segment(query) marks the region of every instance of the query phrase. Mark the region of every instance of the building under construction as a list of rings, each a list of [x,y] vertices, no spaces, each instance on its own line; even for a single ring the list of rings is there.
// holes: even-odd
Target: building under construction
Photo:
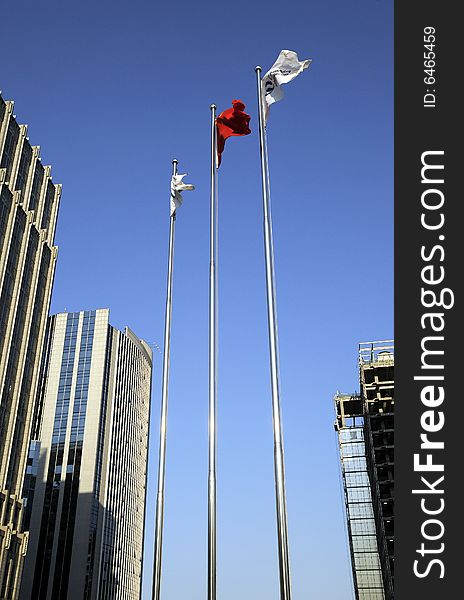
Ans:
[[[394,596],[394,348],[392,340],[361,343],[359,347],[359,362],[360,394],[338,394],[334,397],[336,414],[335,428],[338,435],[350,551],[356,600],[393,600]]]

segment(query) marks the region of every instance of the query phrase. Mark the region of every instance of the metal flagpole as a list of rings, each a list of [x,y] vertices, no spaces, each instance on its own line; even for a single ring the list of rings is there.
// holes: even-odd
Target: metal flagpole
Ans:
[[[216,417],[217,395],[217,277],[216,267],[217,247],[217,192],[216,188],[217,170],[216,112],[216,107],[213,103],[210,107],[211,111],[211,139],[210,204],[210,255],[209,300],[209,412],[208,427],[209,459],[208,486],[208,600],[216,600]]]
[[[259,122],[260,145],[263,203],[265,256],[266,270],[267,300],[270,361],[274,439],[274,459],[278,542],[280,581],[280,600],[291,600],[291,586],[289,560],[285,482],[283,438],[279,393],[278,341],[274,273],[274,259],[270,202],[270,193],[266,134],[262,101],[261,76],[261,67],[257,66],[255,70],[257,75],[257,83]]]
[[[172,312],[172,289],[176,210],[170,215],[169,249],[166,304],[165,311],[164,349],[163,362],[162,391],[159,458],[158,475],[158,488],[156,508],[153,584],[152,595],[153,600],[160,600],[162,552],[162,546],[164,511],[165,467],[166,459],[167,412],[168,406],[168,392],[170,353],[171,320]],[[172,162],[172,176],[176,175],[178,162],[175,158]]]

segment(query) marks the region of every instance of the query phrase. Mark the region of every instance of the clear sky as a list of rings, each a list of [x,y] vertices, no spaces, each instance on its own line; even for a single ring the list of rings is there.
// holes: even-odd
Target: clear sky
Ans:
[[[162,600],[203,600],[206,596],[207,529],[208,279],[209,241],[209,106],[213,101],[221,112],[237,97],[247,105],[253,135],[228,139],[219,175],[219,384],[218,407],[218,597],[222,600],[275,600],[279,598],[270,392],[255,73],[256,63],[268,70],[282,48],[297,51],[300,59],[313,58],[311,68],[285,87],[285,99],[271,107],[268,130],[275,251],[291,570],[294,600],[352,600],[352,589],[340,487],[332,396],[337,391],[357,390],[357,343],[393,337],[393,7],[389,0],[297,0],[242,3],[82,0],[77,2],[17,0],[2,7],[0,88],[5,99],[14,99],[17,120],[29,124],[30,142],[41,145],[44,164],[52,164],[54,180],[64,185],[56,239],[59,255],[52,303],[52,312],[110,307],[112,325],[121,328],[128,324],[139,336],[162,348],[168,239],[170,161],[175,157],[197,191],[187,192],[177,218],[167,452],[166,496]],[[149,473],[144,599],[150,598],[161,384],[161,353],[155,350]]]

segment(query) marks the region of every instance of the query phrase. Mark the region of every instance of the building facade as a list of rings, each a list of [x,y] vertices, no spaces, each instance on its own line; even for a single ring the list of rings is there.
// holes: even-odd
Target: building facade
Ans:
[[[27,126],[18,124],[13,113],[13,101],[4,101],[0,95],[0,599],[13,600],[17,598],[22,565],[27,550],[28,536],[23,526],[24,507],[23,498],[23,485],[42,350],[57,256],[54,238],[61,188],[52,182],[51,167],[42,165],[38,147],[30,144],[27,135]]]
[[[359,344],[359,355],[360,394],[338,394],[334,397],[336,414],[335,428],[338,435],[350,551],[356,600],[394,600],[394,348],[392,340]]]
[[[31,442],[28,469],[27,491],[30,525],[29,545],[21,589],[21,598],[41,600],[64,599],[139,600],[141,588],[152,359],[150,347],[127,328],[122,333],[109,324],[109,310],[64,313],[50,317],[43,368],[43,384],[37,407],[36,439]]]

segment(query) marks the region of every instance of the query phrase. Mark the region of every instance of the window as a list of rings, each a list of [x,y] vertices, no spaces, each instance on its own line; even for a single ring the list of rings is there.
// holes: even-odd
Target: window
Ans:
[[[19,127],[15,120],[11,117],[9,124],[5,143],[2,155],[0,164],[0,168],[6,168],[6,181],[9,181],[12,169],[14,157],[19,136]]]
[[[23,145],[22,152],[15,185],[15,190],[25,190],[27,179],[32,158],[32,149],[28,141],[26,139]]]

